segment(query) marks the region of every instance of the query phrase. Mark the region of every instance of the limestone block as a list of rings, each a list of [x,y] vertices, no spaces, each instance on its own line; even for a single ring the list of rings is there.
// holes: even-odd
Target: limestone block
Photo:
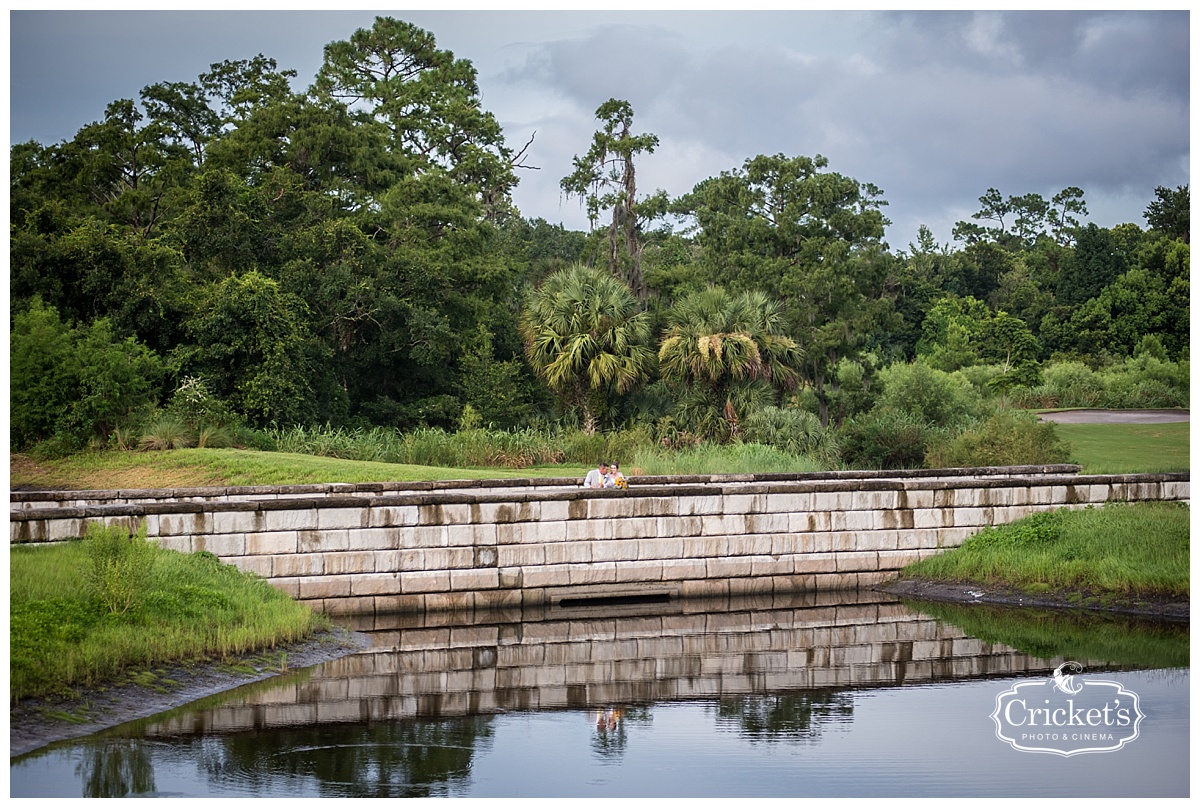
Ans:
[[[694,496],[682,497],[678,499],[676,511],[680,516],[688,516],[695,515],[702,516],[719,515],[724,513],[724,498],[718,495],[711,496]]]
[[[475,601],[474,592],[456,592],[454,593],[445,593],[427,594],[424,599],[425,603],[424,608],[426,612],[442,612],[459,613],[473,610]],[[432,689],[436,692],[436,686]]]
[[[227,563],[244,572],[250,573],[265,579],[274,577],[273,556],[241,556],[229,559]],[[293,574],[285,569],[277,574],[284,577]],[[280,558],[291,560],[292,556],[281,556]]]
[[[238,534],[233,535],[200,535],[194,536],[192,542],[193,552],[209,552],[223,559],[246,555],[245,548],[245,536]]]
[[[360,507],[346,508],[321,508],[317,510],[317,529],[321,530],[363,528],[368,526],[370,519],[370,508],[365,505]]]
[[[577,542],[568,546],[576,546],[580,548],[578,556],[573,559],[565,558],[560,551],[554,555],[555,561],[572,561],[579,563],[594,561],[600,562],[637,560],[638,556],[638,542],[634,540],[609,540],[603,541]]]
[[[641,560],[664,559],[677,559],[684,558],[684,540],[677,538],[650,538],[636,541],[637,558]]]
[[[499,585],[500,589],[515,590],[521,590],[523,587],[523,569],[519,567],[498,567]]]
[[[773,594],[774,579],[770,577],[761,578],[745,577],[747,578],[733,578],[729,579],[730,597],[769,596]]]
[[[296,530],[276,533],[251,533],[246,535],[246,553],[250,555],[296,553],[298,548],[298,535]]]
[[[814,576],[814,582],[817,589],[824,590],[843,591],[857,588],[857,577],[855,573],[845,573],[839,572],[830,574],[821,574]]]
[[[946,528],[938,532],[938,546],[943,548],[956,547],[962,544],[962,542],[979,531],[977,528],[963,528]]]
[[[691,537],[700,535],[703,518],[698,516],[662,516],[657,519],[655,529],[655,535],[662,538],[679,537]]]
[[[834,532],[829,535],[831,542],[830,547],[835,552],[854,552],[858,543],[858,534],[851,532]]]
[[[538,510],[538,514],[536,519],[530,519],[529,521],[545,520],[550,521],[567,521],[573,518],[571,515],[571,500],[547,500],[535,504]]]
[[[343,530],[329,531],[302,530],[296,531],[297,539],[297,551],[302,552],[329,552],[344,551],[349,549],[349,531]]]
[[[914,550],[893,550],[891,551],[882,551],[878,553],[879,565],[879,570],[890,571],[897,571],[920,559],[920,553]]]
[[[298,600],[300,599],[300,578],[272,578],[267,581],[272,587],[282,592],[292,598]]]
[[[620,578],[617,571],[622,567],[629,564],[635,564],[638,562],[594,562],[589,564],[577,565],[565,565],[557,567],[560,576],[557,583],[547,583],[546,586],[583,585],[590,584],[613,583],[619,580],[630,580]]]
[[[979,508],[956,508],[953,515],[953,526],[960,527],[984,527],[993,525],[993,513],[991,508],[987,507]]]
[[[790,514],[784,513],[755,513],[747,516],[746,523],[746,528],[749,533],[766,533],[770,534],[785,533],[789,530]]]
[[[856,588],[861,591],[868,590],[885,582],[894,578],[897,573],[893,570],[879,570],[877,571],[863,571],[858,573],[858,578]]]
[[[299,597],[303,600],[346,597],[351,596],[351,581],[357,576],[343,575],[341,576],[322,576],[300,577],[296,579],[299,583]]]
[[[661,562],[661,573],[663,581],[686,581],[700,579],[708,574],[708,562],[703,558],[679,558]]]
[[[371,573],[376,571],[376,552],[337,552],[322,554],[324,561],[324,571],[329,574],[339,575],[345,574]],[[386,567],[379,570],[381,572],[397,571]]]
[[[588,516],[589,520],[606,519],[619,519],[631,516],[632,506],[627,497],[594,498],[588,501]]]
[[[789,575],[794,572],[794,557],[789,555],[782,556],[756,555],[750,557],[752,568],[752,576],[776,576]]]
[[[574,542],[556,542],[544,544],[545,564],[585,564],[594,560],[593,549],[596,543],[583,541]]]
[[[444,592],[450,590],[450,572],[446,570],[433,570],[431,571],[408,571],[400,572],[398,576],[401,584],[401,593],[406,594],[422,594],[434,592]]]
[[[503,588],[494,590],[483,590],[475,593],[475,608],[488,610],[513,609],[520,609],[522,602],[522,596],[521,592]]]
[[[738,556],[761,555],[770,553],[773,543],[773,537],[765,534],[757,534],[753,535],[727,535],[726,540],[726,549],[725,554],[729,556]]]
[[[476,511],[470,522],[477,524],[490,524],[539,521],[544,518],[549,519],[566,520],[568,516],[565,502],[552,503],[562,506],[558,515],[543,515],[544,506],[551,503],[526,502],[480,503],[475,507]]]
[[[657,536],[657,517],[634,517],[614,520],[612,526],[612,539],[630,539],[651,538]]]
[[[701,535],[723,535],[727,536],[742,535],[746,534],[746,516],[742,514],[707,515],[702,521],[701,528]]]
[[[522,588],[540,588],[564,586],[570,585],[569,569],[567,565],[546,565],[542,566],[531,566],[522,568]],[[603,566],[594,564],[591,566]]]
[[[823,574],[836,572],[836,554],[829,552],[798,555],[793,560],[793,571],[798,574]]]
[[[261,521],[253,511],[218,511],[211,514],[212,532],[218,534],[244,533],[254,531],[258,531],[262,529]]]
[[[715,580],[706,577],[702,578],[690,578],[680,581],[680,596],[685,599],[700,598],[726,598],[729,593],[728,580],[724,579]],[[666,568],[663,575],[667,574]]]
[[[164,536],[209,534],[213,532],[211,513],[183,513],[179,514],[159,514],[159,535]],[[52,532],[50,538],[54,537]]]
[[[348,550],[355,551],[365,551],[398,549],[404,546],[403,535],[410,529],[400,528],[363,528],[348,530]]]
[[[417,527],[397,528],[400,538],[398,548],[429,548],[444,547],[449,545],[447,526],[427,525],[415,526]]]
[[[800,513],[789,514],[788,533],[806,533],[825,532],[831,530],[831,518],[828,512],[811,511]]]
[[[919,529],[939,528],[953,523],[953,511],[935,508],[936,509],[919,509],[913,511],[913,523],[914,529]]]
[[[856,534],[854,550],[859,551],[869,551],[892,550],[897,548],[901,531],[895,530],[872,530]]]
[[[751,576],[753,565],[752,556],[739,556],[741,557],[717,558],[710,558],[706,560],[707,575],[711,578],[730,578]]]
[[[321,575],[326,573],[323,554],[311,554],[299,555],[291,553],[271,556],[273,558],[272,575],[283,577],[303,577]]]
[[[836,531],[863,531],[875,529],[875,513],[871,511],[864,511],[854,510],[852,511],[834,511],[830,513],[830,529]]]
[[[416,526],[419,521],[419,511],[416,505],[373,505],[368,508],[368,527],[382,528],[391,527],[407,527]]]
[[[432,548],[421,551],[422,555],[422,569],[429,571],[463,569],[475,567],[475,554],[472,548],[451,547],[449,548]]]
[[[726,514],[758,514],[767,512],[767,500],[765,495],[759,494],[727,494],[724,498],[724,505],[722,511]]]
[[[538,544],[528,545],[501,545],[497,547],[497,566],[504,567],[534,566],[546,564],[545,545]]]
[[[827,553],[833,551],[834,536],[830,533],[804,533],[795,535],[798,545],[798,551],[802,553]]]
[[[402,587],[399,575],[395,573],[366,573],[351,576],[351,595],[355,597],[385,595],[401,595]]]
[[[498,569],[490,567],[478,569],[450,569],[450,589],[457,592],[464,591],[473,591],[483,589],[496,589],[499,585],[499,576]]]
[[[158,538],[154,539],[154,543],[165,549],[187,554],[192,552],[192,538],[189,536],[177,536],[175,537]]]
[[[677,514],[677,499],[670,497],[655,497],[635,496],[627,499],[632,506],[632,517],[648,517],[673,516]]]
[[[686,558],[698,558],[721,557],[727,555],[728,543],[728,537],[722,536],[712,536],[708,537],[686,537],[682,538],[683,549],[681,557]]]
[[[570,541],[606,540],[613,538],[613,529],[612,520],[575,519],[566,523],[565,534],[565,540]]]
[[[810,492],[788,492],[786,493],[771,493],[766,495],[766,502],[763,510],[767,513],[790,514],[814,510],[814,495]]]

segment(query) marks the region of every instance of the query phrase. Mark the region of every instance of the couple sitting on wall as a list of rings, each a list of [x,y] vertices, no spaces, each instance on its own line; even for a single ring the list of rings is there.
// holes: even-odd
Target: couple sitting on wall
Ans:
[[[601,461],[596,469],[589,470],[582,487],[593,488],[626,488],[627,484],[623,475],[620,471],[618,463]]]

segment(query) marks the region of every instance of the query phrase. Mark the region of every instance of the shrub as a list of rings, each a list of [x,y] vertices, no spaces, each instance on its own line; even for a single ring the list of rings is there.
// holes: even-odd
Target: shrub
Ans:
[[[946,443],[931,447],[924,458],[926,466],[932,468],[954,468],[988,466],[1034,465],[1067,462],[1070,458],[1070,448],[1057,436],[1053,422],[1039,422],[1034,415],[1021,411],[1010,410],[995,414],[984,423],[963,431]]]
[[[177,416],[170,414],[164,414],[149,425],[141,438],[139,445],[142,450],[161,451],[173,449],[188,448],[194,444],[194,439],[191,431],[185,422]]]
[[[93,595],[110,615],[124,613],[131,609],[142,595],[145,583],[154,564],[155,546],[147,540],[147,532],[144,526],[134,535],[124,528],[91,524],[84,540],[89,562],[87,581]]]
[[[847,467],[861,469],[897,469],[922,467],[928,447],[941,437],[941,431],[915,415],[906,411],[888,408],[877,408],[864,415],[853,418],[844,423],[837,437],[842,464]]]
[[[905,413],[933,427],[954,427],[980,416],[987,408],[982,396],[965,378],[931,368],[920,360],[909,363],[896,363],[880,372],[883,389],[875,408]]]
[[[763,408],[752,413],[743,423],[743,440],[747,443],[756,443],[774,447],[790,455],[807,455],[819,460],[831,461],[836,458],[836,444],[830,431],[823,427],[816,415],[806,410],[772,407]]]

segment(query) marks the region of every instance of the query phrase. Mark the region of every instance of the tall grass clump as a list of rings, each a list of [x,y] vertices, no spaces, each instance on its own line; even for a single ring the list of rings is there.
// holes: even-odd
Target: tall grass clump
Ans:
[[[904,570],[905,577],[1007,586],[1033,593],[1053,590],[1091,595],[1113,594],[1128,597],[1188,597],[1190,591],[1189,510],[1177,503],[1113,503],[1097,508],[1039,513],[1009,525],[985,529],[953,550],[915,563]]]
[[[655,475],[696,475],[812,472],[826,470],[826,466],[811,457],[790,454],[774,447],[751,443],[735,443],[722,445],[706,444],[680,450],[665,450],[651,447],[636,451],[631,462],[621,464],[623,468],[638,474]]]
[[[108,614],[120,614],[126,612],[135,605],[142,594],[146,581],[155,561],[155,547],[148,541],[146,528],[142,526],[136,534],[120,527],[91,524],[84,540],[88,558],[87,577],[88,588]]]
[[[302,639],[329,625],[327,619],[288,598],[261,579],[220,562],[208,553],[181,554],[110,528],[101,541],[122,541],[149,549],[150,565],[132,589],[136,594],[125,608],[114,608],[90,583],[96,551],[88,539],[45,546],[21,545],[10,548],[10,700],[71,692],[72,688],[116,680],[130,668],[228,657]]]

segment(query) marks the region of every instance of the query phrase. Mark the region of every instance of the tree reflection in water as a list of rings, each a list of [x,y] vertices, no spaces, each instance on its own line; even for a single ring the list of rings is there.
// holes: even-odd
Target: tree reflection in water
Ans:
[[[137,741],[113,740],[88,745],[83,748],[82,757],[76,769],[81,781],[83,796],[95,798],[117,798],[140,794],[147,794],[155,791],[155,781],[153,765],[150,754]]]
[[[851,692],[826,690],[794,694],[772,695],[751,695],[721,699],[716,706],[717,729],[732,729],[752,742],[763,741],[797,740],[816,741],[826,726],[851,720],[853,713],[853,702]]]
[[[230,736],[208,748],[202,764],[213,783],[238,779],[250,789],[276,794],[272,786],[305,778],[315,781],[322,797],[429,797],[450,795],[454,786],[468,783],[475,751],[488,747],[493,731],[490,717],[481,716],[441,722],[401,722],[364,725],[343,725]]]

